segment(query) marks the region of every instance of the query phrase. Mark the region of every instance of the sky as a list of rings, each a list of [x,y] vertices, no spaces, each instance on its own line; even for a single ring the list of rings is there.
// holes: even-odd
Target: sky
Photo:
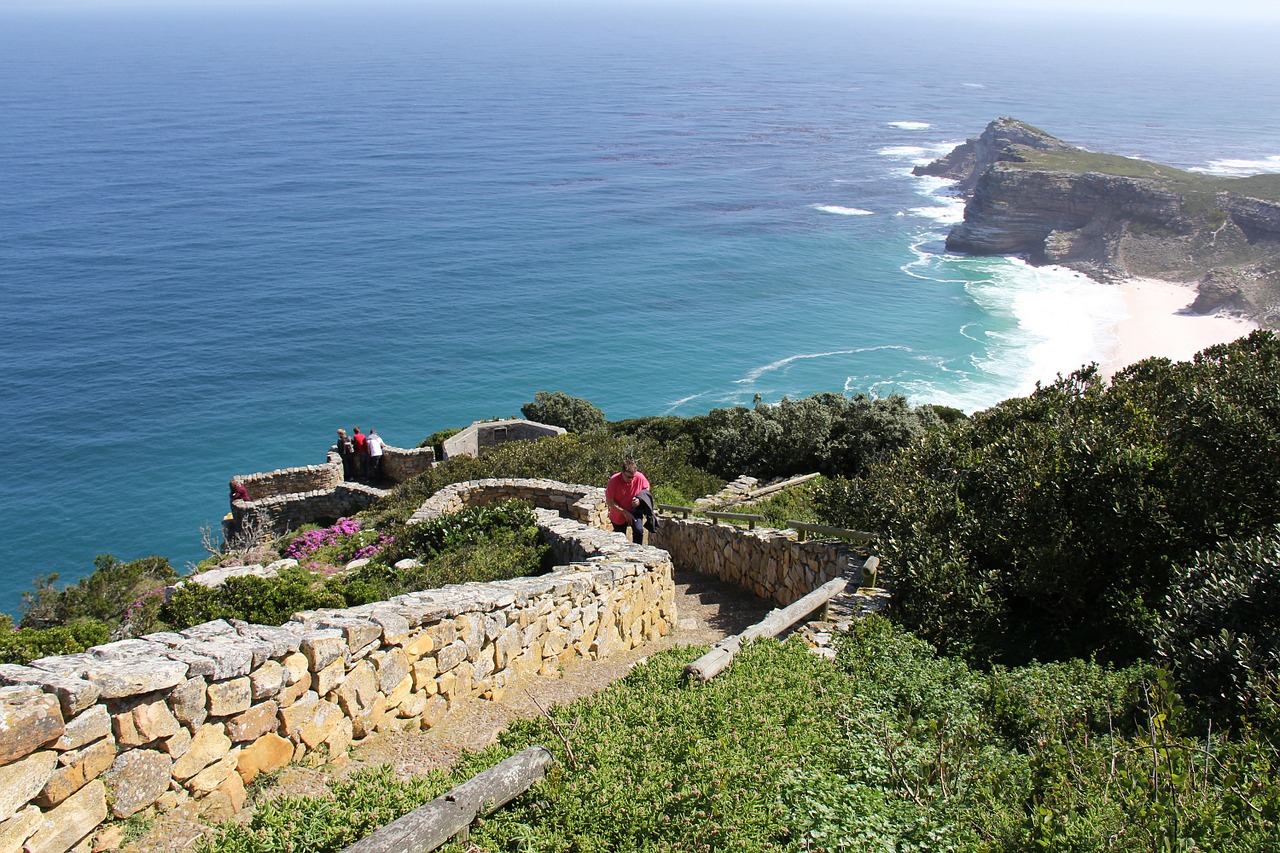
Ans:
[[[660,8],[664,6],[688,7],[694,5],[742,10],[753,8],[793,9],[807,7],[847,12],[883,13],[887,8],[902,13],[978,16],[987,13],[1028,18],[1066,14],[1075,16],[1100,14],[1162,18],[1199,18],[1217,20],[1280,21],[1280,4],[1272,0],[894,0],[890,3],[883,0],[680,0],[582,0],[483,0],[483,4],[535,8],[553,5],[576,5],[600,10],[620,6]],[[341,6],[365,9],[379,5],[402,5],[418,7],[477,6],[477,0],[279,0],[0,0],[0,10],[27,11],[133,9],[214,9],[271,5],[296,7]]]

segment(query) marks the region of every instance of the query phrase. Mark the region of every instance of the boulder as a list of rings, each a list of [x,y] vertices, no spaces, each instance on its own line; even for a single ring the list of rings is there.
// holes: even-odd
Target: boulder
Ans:
[[[283,767],[292,762],[294,747],[290,741],[274,733],[268,733],[259,738],[239,753],[237,764],[237,771],[245,783],[249,783],[261,773],[268,773]]]
[[[0,687],[0,765],[7,764],[32,753],[60,737],[66,730],[59,700],[54,696],[43,692],[40,688],[31,686]]]
[[[29,803],[44,787],[56,765],[56,753],[51,750],[43,750],[34,753],[18,761],[0,767],[0,821],[8,820]]]
[[[150,749],[133,749],[118,755],[112,765],[102,776],[108,790],[112,815],[118,819],[123,819],[152,804],[168,790],[173,762],[166,754]]]
[[[30,837],[23,848],[24,853],[64,853],[85,838],[107,818],[106,788],[102,780],[94,780],[54,809],[42,814],[37,831]]]

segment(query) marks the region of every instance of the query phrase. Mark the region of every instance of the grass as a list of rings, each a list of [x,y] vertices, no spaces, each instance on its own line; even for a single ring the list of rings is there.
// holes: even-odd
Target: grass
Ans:
[[[551,710],[551,718],[518,722],[482,753],[464,756],[451,773],[402,782],[384,768],[337,784],[329,797],[274,801],[258,810],[248,825],[227,825],[201,849],[208,851],[338,850],[380,825],[534,743],[554,751],[558,761],[548,778],[505,808],[474,824],[466,847],[454,842],[444,850],[675,853],[679,851],[793,851],[1216,850],[1240,853],[1278,849],[1273,827],[1280,814],[1280,787],[1274,773],[1280,750],[1264,737],[1193,736],[1180,730],[1178,705],[1165,676],[1144,667],[1118,671],[1081,661],[979,672],[875,618],[860,623],[856,635],[840,639],[835,663],[816,657],[797,641],[762,641],[749,646],[723,675],[701,688],[684,684],[681,669],[704,649],[683,648],[657,654],[599,695]]]

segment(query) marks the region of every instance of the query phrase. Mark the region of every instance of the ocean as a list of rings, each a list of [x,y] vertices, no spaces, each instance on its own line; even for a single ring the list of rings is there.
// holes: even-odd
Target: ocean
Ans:
[[[1083,147],[1227,173],[1280,170],[1279,26],[1127,16],[1034,18],[1025,10],[989,15],[795,4],[474,4],[354,3],[0,9],[0,292],[7,316],[0,342],[0,397],[10,449],[0,475],[4,552],[0,567],[0,612],[16,613],[33,577],[56,572],[66,582],[91,572],[95,554],[168,556],[177,568],[202,558],[201,527],[218,526],[232,475],[321,462],[337,427],[375,428],[394,446],[413,446],[435,430],[515,413],[540,389],[589,398],[612,419],[708,409],[826,391],[889,393],[976,410],[1108,354],[1123,306],[1115,290],[1061,270],[945,254],[941,241],[963,210],[942,182],[909,174],[1000,116],[1015,116]]]

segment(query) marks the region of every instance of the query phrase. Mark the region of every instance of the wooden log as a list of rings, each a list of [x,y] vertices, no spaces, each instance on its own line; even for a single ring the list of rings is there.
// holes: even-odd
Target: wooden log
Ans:
[[[754,490],[748,493],[748,499],[753,500],[811,480],[821,476],[819,472],[798,476],[790,479]]]
[[[542,746],[533,746],[481,773],[438,798],[405,815],[345,849],[344,853],[424,853],[434,850],[469,827],[477,816],[489,813],[514,799],[543,777],[554,760],[552,754]]]
[[[723,641],[710,652],[686,666],[684,676],[704,684],[725,669],[745,644],[758,638],[776,636],[810,614],[826,605],[830,599],[844,592],[847,586],[846,578],[841,577],[828,582],[787,607],[773,610],[762,620],[741,633]]]

